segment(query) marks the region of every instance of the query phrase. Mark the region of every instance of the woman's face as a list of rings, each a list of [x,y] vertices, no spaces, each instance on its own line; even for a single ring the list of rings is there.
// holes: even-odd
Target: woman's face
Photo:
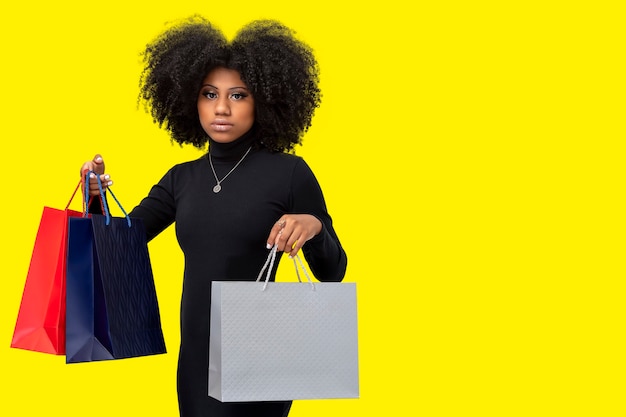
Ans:
[[[199,118],[202,128],[215,142],[226,143],[234,141],[248,131],[254,123],[254,100],[246,85],[242,81],[240,75],[236,70],[219,67],[210,71],[203,81],[197,103]]]

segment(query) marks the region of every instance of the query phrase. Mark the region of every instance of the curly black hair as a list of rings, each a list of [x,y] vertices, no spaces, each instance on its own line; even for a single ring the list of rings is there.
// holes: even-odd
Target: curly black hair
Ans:
[[[300,144],[303,136],[310,126],[315,109],[320,106],[319,67],[311,48],[296,38],[293,31],[279,22],[272,20],[257,20],[243,27],[231,42],[204,17],[194,16],[170,27],[148,45],[143,54],[144,69],[141,76],[139,98],[156,123],[168,131],[173,141],[183,144],[191,144],[201,149],[208,143],[208,134],[201,128],[197,108],[197,101],[203,80],[212,69],[222,67],[238,71],[243,81],[251,92],[255,101],[255,124],[259,144],[278,152],[291,152],[296,144]]]

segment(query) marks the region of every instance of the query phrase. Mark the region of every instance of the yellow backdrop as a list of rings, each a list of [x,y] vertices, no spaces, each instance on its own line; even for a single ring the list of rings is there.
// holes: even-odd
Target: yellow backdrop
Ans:
[[[104,155],[118,198],[130,210],[174,163],[199,157],[199,151],[173,145],[136,104],[141,49],[170,21],[198,13],[210,18],[230,36],[242,25],[256,18],[279,18],[314,47],[321,65],[324,99],[300,153],[317,174],[350,262],[346,280],[357,282],[359,307],[361,394],[360,400],[296,401],[291,416],[573,416],[624,416],[624,198],[624,12],[611,2],[492,1],[255,1],[219,2],[180,0],[169,2],[111,0],[104,2],[27,0],[0,5],[1,78],[2,84],[0,174],[2,234],[0,304],[1,415],[70,416],[174,416],[177,412],[175,382],[182,258],[171,229],[149,244],[169,354],[151,357],[65,366],[64,358],[9,348],[42,206],[64,207],[77,181],[80,164],[98,152]],[[281,279],[291,278],[282,266]]]

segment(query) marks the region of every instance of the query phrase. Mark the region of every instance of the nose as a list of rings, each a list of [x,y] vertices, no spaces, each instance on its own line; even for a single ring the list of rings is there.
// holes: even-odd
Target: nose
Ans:
[[[230,108],[227,96],[219,96],[215,104],[215,114],[218,115],[229,115],[230,113]]]

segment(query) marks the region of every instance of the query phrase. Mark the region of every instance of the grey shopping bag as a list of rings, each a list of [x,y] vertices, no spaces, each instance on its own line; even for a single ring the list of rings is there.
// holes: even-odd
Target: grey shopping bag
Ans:
[[[212,282],[212,288],[209,354],[209,395],[223,402],[256,401],[272,401],[306,399],[359,398],[356,285],[352,283],[311,283],[301,283],[287,283],[267,282],[276,252],[274,247],[256,282]],[[258,282],[269,262],[270,264],[265,282]]]

